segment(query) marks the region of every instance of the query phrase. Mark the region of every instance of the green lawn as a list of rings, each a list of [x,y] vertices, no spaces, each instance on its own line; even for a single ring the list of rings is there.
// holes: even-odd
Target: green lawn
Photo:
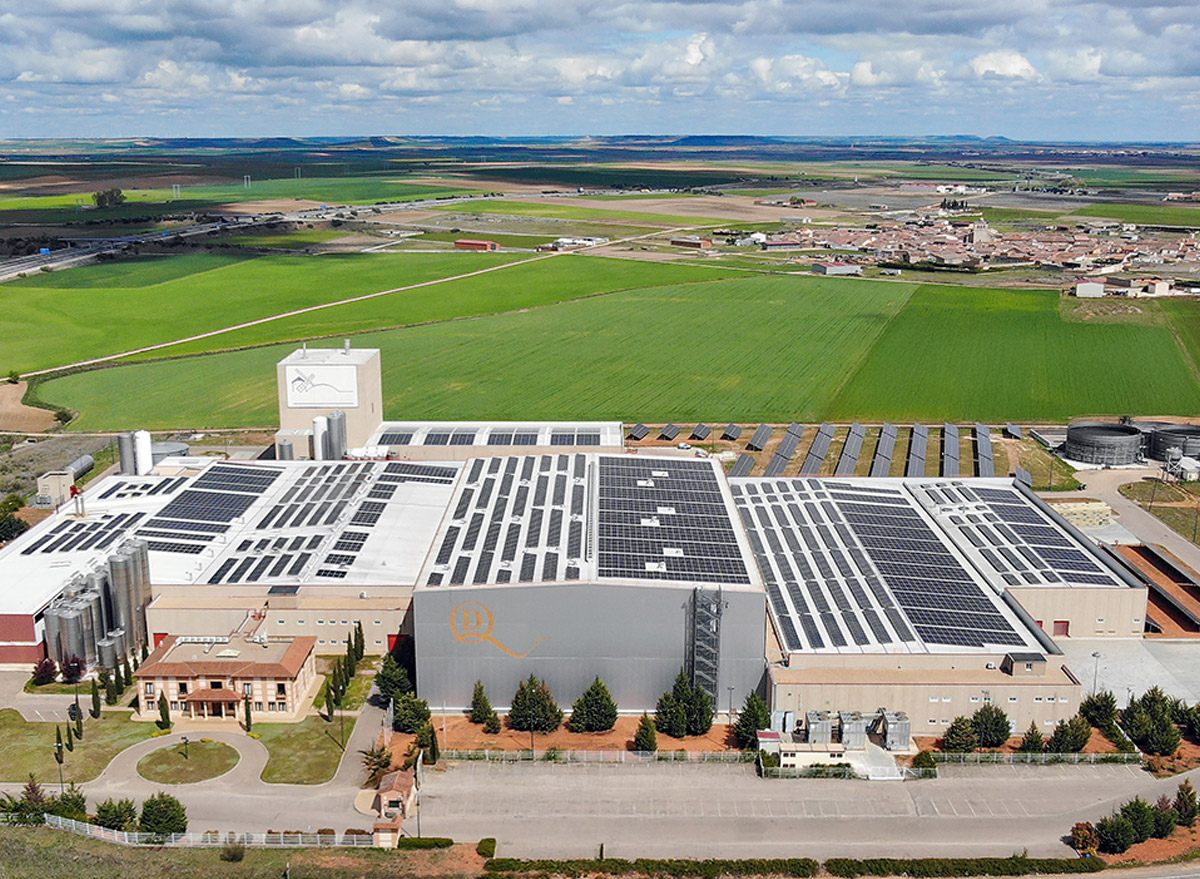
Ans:
[[[220,859],[221,847],[193,848],[130,847],[71,835],[51,828],[5,827],[0,834],[0,875],[17,879],[130,879],[177,879],[188,876],[209,879],[277,879],[286,875],[293,879],[393,879],[397,877],[473,875],[474,871],[463,871],[463,850],[402,851],[370,848],[271,848],[248,848],[241,862],[227,862]],[[361,816],[354,826],[369,831],[372,822],[368,816]],[[193,832],[204,832],[207,828],[194,826]],[[339,825],[334,828],[339,834],[347,828]],[[282,831],[295,828],[283,826],[274,829]]]
[[[343,753],[340,743],[342,727],[337,716],[331,723],[318,716],[310,716],[298,723],[255,723],[252,729],[271,753],[262,775],[263,782],[286,784],[319,784],[329,781],[335,774]],[[348,742],[357,717],[345,717],[344,733]],[[357,755],[351,755],[348,759],[358,760]]]
[[[1130,223],[1153,225],[1183,226],[1200,228],[1200,208],[1175,206],[1167,204],[1150,205],[1136,204],[1097,203],[1072,211],[1070,216],[1105,218]]]
[[[182,744],[162,748],[143,757],[137,764],[137,770],[140,775],[151,781],[164,784],[189,784],[208,780],[224,774],[236,766],[240,758],[238,752],[232,747],[222,742],[193,740],[186,747]]]
[[[32,772],[44,784],[57,783],[58,767],[54,758],[56,724],[25,721],[15,709],[1,709],[0,714],[0,782],[24,782]],[[130,721],[126,710],[102,711],[100,719],[93,719],[86,713],[89,702],[81,700],[85,708],[84,739],[75,743],[74,750],[66,753],[63,765],[64,779],[83,783],[96,777],[116,754],[133,744],[149,737],[157,728],[153,724]]]
[[[379,658],[366,657],[358,664],[356,676],[352,679],[346,691],[342,706],[343,710],[352,711],[360,709],[364,706],[373,684]],[[325,703],[325,692],[329,679],[326,674],[319,687],[313,703],[316,708],[323,711]]]
[[[466,214],[500,214],[514,216],[548,217],[572,220],[613,219],[678,226],[707,226],[728,224],[729,220],[717,218],[692,217],[615,209],[611,210],[558,204],[496,199],[435,206],[437,210],[450,211]]]
[[[1003,421],[1008,419],[1061,420],[1081,413],[1102,414],[1146,413],[1187,414],[1200,409],[1200,390],[1192,366],[1167,328],[1132,324],[1066,322],[1060,317],[1058,293],[929,285],[920,288],[826,412],[835,419],[929,419]]]
[[[511,262],[515,256],[498,254],[359,254],[320,256],[265,256],[254,259],[194,254],[186,256],[96,265],[33,278],[0,287],[0,372],[43,369],[168,341],[287,311]],[[227,344],[221,336],[194,347],[207,351]]]

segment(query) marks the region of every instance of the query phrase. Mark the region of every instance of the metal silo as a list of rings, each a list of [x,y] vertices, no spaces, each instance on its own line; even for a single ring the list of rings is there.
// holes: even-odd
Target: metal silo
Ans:
[[[328,417],[328,436],[329,456],[330,460],[342,460],[345,456],[347,441],[346,416],[344,411],[335,410]]]
[[[136,464],[136,449],[133,432],[118,434],[118,447],[121,475],[135,475],[137,471]]]
[[[81,649],[76,655],[91,665],[95,659],[95,643],[100,634],[95,630],[92,611],[86,596],[81,595],[71,603],[72,608],[79,611],[81,635],[80,645]]]
[[[86,658],[89,665],[94,665],[97,658],[96,642],[105,636],[106,630],[100,594],[94,591],[89,591],[80,596],[80,601],[88,611],[88,623],[87,628],[89,632],[86,645],[88,652]]]
[[[61,649],[61,622],[58,607],[49,607],[44,612],[43,619],[45,630],[46,655],[57,662],[61,661],[62,656]]]
[[[89,472],[95,467],[95,461],[92,455],[82,455],[69,464],[66,469],[71,472],[75,480]]]
[[[136,475],[146,475],[152,470],[154,465],[152,449],[153,445],[150,433],[144,430],[134,432]]]
[[[116,662],[118,663],[128,655],[125,631],[123,628],[116,628],[108,633],[113,643],[113,648],[115,652]]]
[[[107,577],[105,573],[97,571],[88,574],[86,578],[87,590],[98,594],[101,624],[97,630],[105,633],[113,624],[109,590]]]
[[[132,578],[132,562],[128,555],[123,552],[118,552],[108,558],[109,572],[109,579],[112,590],[112,596],[115,607],[114,620],[114,626],[123,630],[129,628],[132,619],[133,593],[131,582]]]
[[[83,619],[86,611],[76,606],[68,606],[62,608],[59,613],[61,625],[62,661],[73,655],[82,658],[86,656],[86,649],[84,639]]]
[[[328,431],[329,419],[324,416],[318,416],[313,418],[312,451],[311,459],[315,461],[329,460],[329,440]]]
[[[1164,461],[1168,459],[1167,453],[1169,449],[1180,449],[1183,455],[1190,457],[1200,456],[1200,426],[1194,425],[1171,425],[1157,431],[1151,435],[1151,457]]]
[[[279,440],[277,447],[277,460],[294,460],[294,448],[292,442],[288,440]]]
[[[110,670],[116,667],[118,661],[116,650],[116,642],[112,637],[107,637],[97,641],[98,661],[100,666]]]

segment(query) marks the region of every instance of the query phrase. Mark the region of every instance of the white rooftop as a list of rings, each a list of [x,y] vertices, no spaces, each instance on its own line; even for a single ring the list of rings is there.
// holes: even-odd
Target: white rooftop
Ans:
[[[497,448],[510,447],[562,447],[564,451],[576,446],[591,448],[601,447],[619,449],[625,445],[622,422],[411,422],[389,421],[381,424],[366,445],[392,447],[402,454],[402,446],[476,446]]]
[[[318,365],[342,363],[356,365],[363,365],[380,354],[380,350],[375,348],[364,348],[340,347],[338,348],[301,348],[294,351],[279,361],[280,365]]]

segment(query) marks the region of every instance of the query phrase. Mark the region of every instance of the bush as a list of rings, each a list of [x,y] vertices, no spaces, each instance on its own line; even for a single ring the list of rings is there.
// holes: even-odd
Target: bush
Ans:
[[[1086,697],[1081,703],[1079,713],[1093,726],[1102,729],[1108,725],[1115,722],[1117,713],[1117,704],[1115,696],[1110,691],[1103,691]]]
[[[139,824],[140,832],[162,835],[167,835],[187,832],[187,820],[185,807],[179,800],[165,793],[158,793],[150,797],[143,802]]]
[[[113,830],[130,831],[136,829],[138,815],[136,806],[131,799],[122,799],[117,802],[110,798],[97,805],[95,817],[95,823],[102,827]]]
[[[454,843],[453,839],[440,837],[401,837],[397,842],[396,848],[400,849],[419,850],[434,849],[442,849],[451,847]]]
[[[1011,724],[1005,712],[993,704],[985,704],[974,713],[972,721],[980,747],[987,748],[996,748],[1004,745],[1011,733]]]
[[[1088,873],[1102,870],[1106,867],[1101,859],[1063,858],[1035,859],[1017,855],[1004,858],[866,859],[862,860],[841,858],[827,860],[824,864],[825,871],[836,877],[881,876],[938,877],[1008,876],[1067,873]]]
[[[633,750],[637,752],[657,752],[657,737],[654,723],[647,714],[643,713],[633,740]]]
[[[485,870],[490,873],[529,873],[552,874],[574,877],[589,875],[618,875],[631,874],[678,879],[715,879],[722,876],[771,876],[814,877],[820,871],[820,865],[817,861],[805,858],[725,860],[647,859],[630,860],[611,858],[599,860],[531,860],[508,858],[492,858],[485,863]]]
[[[693,685],[685,670],[681,668],[671,690],[661,696],[656,706],[655,723],[657,731],[675,738],[682,738],[689,735],[704,735],[711,729],[714,712],[712,701],[708,693],[702,688]]]
[[[225,842],[220,851],[220,860],[227,862],[240,862],[244,859],[246,851],[246,847],[244,843],[240,841],[230,840]]]
[[[406,670],[400,666],[392,654],[388,653],[383,658],[380,669],[375,678],[375,685],[379,691],[381,700],[386,707],[388,701],[401,695],[413,692],[413,687]]]
[[[549,733],[558,729],[563,719],[563,713],[555,701],[548,685],[532,674],[529,679],[521,682],[513,698],[509,718],[510,728],[520,731],[529,731]]]
[[[574,703],[568,726],[572,732],[602,732],[610,730],[614,727],[618,712],[617,706],[604,682],[597,676],[594,681]]]
[[[1036,721],[1032,721],[1024,736],[1020,745],[1020,751],[1028,753],[1042,753],[1045,749],[1045,743],[1044,738],[1037,725]]]
[[[61,670],[64,683],[76,684],[83,676],[86,671],[86,664],[84,660],[75,654],[72,654],[64,660]]]
[[[926,749],[921,751],[914,757],[912,767],[918,769],[937,769],[937,763],[931,750]]]
[[[1114,815],[1097,821],[1095,826],[1098,842],[1098,850],[1103,853],[1110,854],[1119,854],[1125,852],[1136,840],[1136,832],[1129,820],[1119,815]]]
[[[501,733],[501,723],[498,714],[493,710],[487,719],[484,724],[484,733],[491,735],[495,735]]]
[[[476,853],[485,858],[493,858],[495,854],[497,843],[496,838],[485,838],[480,840],[476,847]]]
[[[672,692],[668,691],[659,698],[656,707],[655,721],[656,730],[668,736],[675,738],[684,738],[687,734],[687,714],[685,705],[680,704]]]
[[[1046,746],[1046,750],[1055,753],[1077,753],[1083,750],[1090,740],[1092,732],[1091,725],[1081,714],[1077,714],[1068,720],[1059,722]]]
[[[1078,822],[1071,828],[1071,846],[1077,851],[1081,853],[1093,852],[1098,848],[1099,842],[1095,827],[1089,822]]]
[[[1177,820],[1180,826],[1190,827],[1194,824],[1200,812],[1200,804],[1190,780],[1186,779],[1178,786],[1174,803],[1174,807],[1177,814]]]
[[[1159,800],[1153,810],[1153,825],[1152,836],[1156,838],[1167,838],[1173,833],[1178,823],[1177,814],[1170,798],[1164,795]]]

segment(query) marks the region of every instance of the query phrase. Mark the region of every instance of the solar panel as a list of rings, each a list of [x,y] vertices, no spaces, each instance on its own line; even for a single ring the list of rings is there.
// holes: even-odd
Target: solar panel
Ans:
[[[1009,422],[1005,425],[1004,432],[1008,437],[1019,440],[1023,439],[1023,432],[1020,427],[1011,422]]]
[[[993,447],[989,428],[981,423],[976,423],[975,428],[977,455],[977,472],[980,477],[995,477],[995,472],[993,453]]]
[[[851,425],[835,471],[835,475],[842,476],[853,475],[858,463],[866,433],[866,429],[860,423],[856,422]]]
[[[954,478],[960,476],[960,435],[957,426],[948,423],[943,426],[941,474],[943,477]]]
[[[870,477],[886,477],[890,475],[891,465],[898,432],[894,425],[886,422],[882,427],[872,464],[870,472]]]
[[[674,424],[667,424],[662,430],[660,436],[664,440],[672,441],[680,434],[680,428]]]
[[[919,477],[925,475],[926,459],[928,439],[928,429],[923,425],[918,423],[913,425],[908,460],[905,475],[909,477]]]
[[[629,433],[629,439],[635,441],[639,441],[647,437],[651,430],[643,424],[639,423],[632,428]]]
[[[702,441],[708,438],[711,433],[711,428],[703,423],[698,423],[692,431],[690,439]]]
[[[412,432],[384,432],[379,439],[379,444],[389,446],[401,446],[410,444],[414,435]]]
[[[814,475],[820,472],[834,435],[835,429],[830,423],[823,423],[819,428],[807,455],[800,469],[800,475]]]
[[[245,513],[257,498],[258,494],[248,494],[206,491],[189,489],[182,492],[159,511],[159,516],[163,518],[208,522],[228,523]]]
[[[747,448],[754,451],[762,451],[769,440],[773,431],[769,425],[761,424],[756,430],[750,441],[747,444]]]
[[[725,428],[722,435],[722,439],[733,441],[737,440],[742,435],[742,428],[736,424],[730,423]]]
[[[742,477],[749,476],[756,462],[754,456],[744,453],[739,456],[729,474],[732,477]]]
[[[1032,477],[1030,471],[1018,465],[1015,468],[1015,477],[1017,481],[1029,487],[1032,487]]]

